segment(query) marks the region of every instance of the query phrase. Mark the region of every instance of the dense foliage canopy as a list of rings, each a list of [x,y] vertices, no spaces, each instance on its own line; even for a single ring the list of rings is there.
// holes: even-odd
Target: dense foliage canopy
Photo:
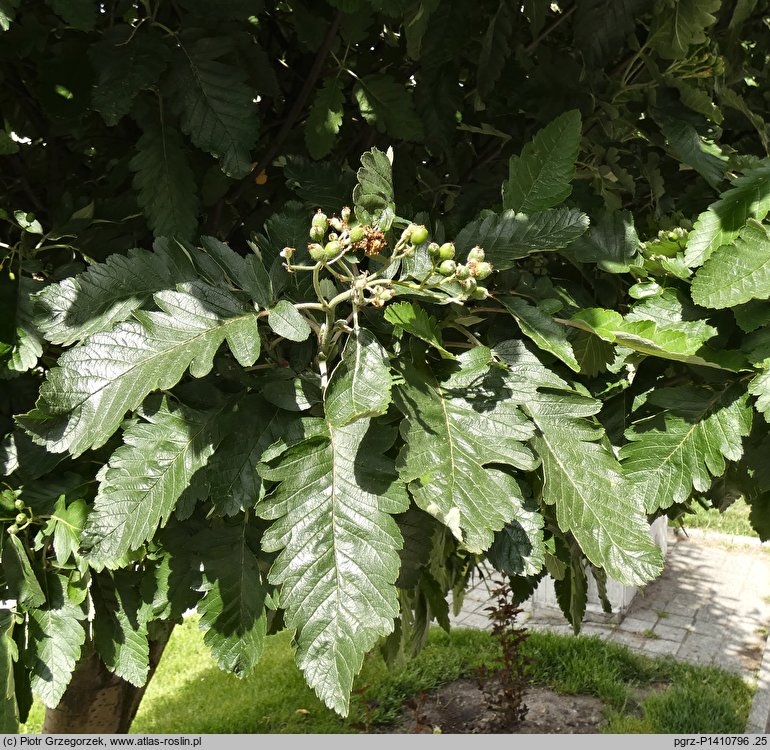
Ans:
[[[2,598],[13,603],[0,611],[0,728],[25,718],[33,691],[52,709],[60,702],[82,657],[95,651],[112,673],[141,686],[150,672],[149,645],[163,626],[195,606],[216,664],[242,677],[257,667],[266,633],[294,629],[298,663],[320,698],[343,714],[364,655],[378,645],[392,661],[419,651],[432,620],[448,628],[447,592],[457,601],[479,562],[487,560],[507,577],[522,600],[549,573],[566,616],[577,628],[584,615],[587,575],[640,585],[658,576],[664,563],[648,532],[650,520],[700,501],[720,505],[745,496],[760,534],[769,534],[770,269],[767,51],[770,47],[770,4],[762,0],[525,0],[520,6],[499,0],[264,0],[106,0],[0,1],[0,196],[0,423]]]

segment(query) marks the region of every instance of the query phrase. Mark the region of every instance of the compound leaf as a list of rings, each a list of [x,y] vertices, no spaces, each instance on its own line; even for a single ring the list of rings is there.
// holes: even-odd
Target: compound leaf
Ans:
[[[403,486],[398,483],[392,460],[385,455],[395,439],[394,430],[364,418],[339,429],[327,423],[325,436],[306,440],[285,451],[272,466],[261,466],[262,477],[280,484],[257,508],[260,516],[273,522],[263,536],[262,547],[267,552],[280,552],[270,571],[269,582],[282,586],[280,595],[287,627],[296,629],[297,661],[309,684],[327,705],[345,716],[354,677],[360,669],[365,655],[380,638],[391,632],[398,609],[395,585],[399,570],[402,539],[391,513],[405,512],[409,503]]]
[[[259,356],[260,341],[257,326],[257,315],[228,292],[200,282],[180,284],[177,291],[162,291],[153,296],[160,311],[134,311],[135,321],[120,322],[110,332],[93,334],[81,344],[60,356],[58,366],[50,371],[34,411],[18,417],[18,421],[36,441],[54,452],[69,452],[76,456],[88,448],[101,446],[117,429],[126,412],[137,408],[148,394],[157,389],[167,389],[176,384],[188,369],[194,377],[202,377],[211,370],[214,355],[226,339],[235,358],[243,366],[251,366]]]
[[[343,108],[344,100],[341,83],[337,78],[327,78],[317,92],[305,126],[305,142],[310,156],[314,159],[321,159],[328,155],[333,148],[343,120]]]

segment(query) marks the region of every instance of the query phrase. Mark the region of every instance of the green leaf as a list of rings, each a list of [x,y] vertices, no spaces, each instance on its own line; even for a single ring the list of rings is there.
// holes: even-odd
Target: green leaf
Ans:
[[[225,435],[201,473],[196,474],[195,481],[207,484],[210,498],[218,512],[224,515],[233,515],[241,510],[255,507],[264,492],[261,478],[256,470],[264,450],[273,444],[296,425],[295,417],[265,402],[256,394],[249,394],[238,400],[225,427]]]
[[[321,159],[328,155],[333,148],[343,121],[343,109],[344,99],[342,91],[342,86],[338,78],[325,78],[322,88],[318,89],[308,116],[304,134],[306,146],[310,155],[313,159]]]
[[[38,442],[54,452],[68,452],[78,455],[89,448],[101,446],[117,429],[126,412],[137,408],[150,392],[170,388],[178,382],[189,367],[192,377],[203,377],[211,370],[214,355],[225,339],[239,364],[250,367],[258,358],[260,345],[256,313],[243,305],[230,293],[199,282],[180,284],[177,291],[162,291],[153,296],[160,311],[135,311],[136,320],[117,324],[110,332],[94,334],[80,345],[62,354],[56,367],[49,372],[35,410],[18,417],[18,422]]]
[[[588,229],[589,221],[586,215],[575,209],[561,207],[556,209],[536,213],[529,216],[509,210],[499,214],[490,214],[476,219],[462,229],[457,236],[455,242],[459,253],[463,254],[478,244],[485,250],[486,259],[492,263],[497,271],[513,267],[516,261],[536,252],[560,250],[568,246]]]
[[[503,183],[503,207],[518,212],[530,213],[558,206],[571,194],[576,162],[580,146],[581,132],[581,118],[579,110],[571,110],[559,116],[538,132],[522,151],[520,156],[511,156],[509,163],[509,179]]]
[[[750,394],[757,397],[755,404],[755,408],[764,415],[766,421],[770,422],[770,369],[767,368],[770,366],[770,360],[765,362],[765,369],[754,377],[749,383],[747,389]]]
[[[84,612],[67,598],[67,579],[60,575],[49,573],[46,578],[47,603],[29,612],[28,647],[25,655],[27,667],[30,673],[30,683],[33,690],[48,708],[55,708],[59,703],[70,681],[85,640],[85,631],[80,621],[85,618]]]
[[[210,532],[212,538],[206,537],[206,555],[204,561],[204,598],[196,605],[201,617],[199,625],[205,631],[204,642],[211,650],[212,655],[220,669],[231,672],[242,678],[251,673],[262,655],[266,630],[265,599],[267,593],[252,544],[259,543],[249,539],[248,527],[245,523],[226,527]]]
[[[489,549],[494,539],[494,533],[513,521],[519,521],[524,528],[539,528],[538,524],[523,507],[524,499],[515,478],[496,468],[487,468],[487,464],[499,464],[529,470],[537,466],[534,457],[523,443],[533,435],[533,427],[511,399],[507,398],[505,388],[494,378],[478,389],[444,390],[437,382],[431,382],[414,368],[404,371],[404,383],[397,386],[394,396],[396,404],[405,417],[400,430],[405,443],[399,458],[399,472],[418,506],[438,519],[473,553]],[[489,400],[489,392],[499,394],[493,402]],[[536,534],[532,541],[533,548],[539,545]]]
[[[724,178],[728,165],[728,158],[719,146],[701,137],[695,127],[687,121],[667,116],[661,112],[657,112],[654,116],[661,128],[663,134],[667,140],[674,155],[677,159],[696,170],[712,187],[716,187]]]
[[[757,222],[750,219],[739,235],[731,244],[721,246],[696,273],[691,286],[692,297],[697,304],[716,309],[731,307],[756,299],[767,299],[770,295],[770,237],[765,227]]]
[[[596,335],[610,343],[615,343],[646,355],[698,365],[735,371],[744,369],[746,365],[745,359],[738,352],[711,349],[704,344],[702,339],[693,337],[692,331],[683,330],[678,326],[659,326],[657,322],[648,319],[634,320],[624,319],[618,312],[597,308],[590,308],[581,311],[564,323]],[[708,333],[710,326],[705,326],[702,330],[707,332],[706,338],[714,334]]]
[[[719,247],[730,243],[737,237],[750,217],[761,222],[770,210],[770,165],[761,161],[758,166],[750,170],[736,180],[731,188],[726,191],[700,215],[689,235],[685,255],[685,262],[690,267],[701,266]]]
[[[395,212],[391,156],[375,148],[364,153],[361,157],[361,166],[357,172],[357,184],[353,193],[353,198],[356,217],[360,223],[379,227],[384,231],[390,228]]]
[[[137,201],[142,209],[150,227],[156,236],[176,236],[184,240],[191,239],[196,232],[198,221],[198,201],[195,178],[187,159],[179,133],[162,118],[148,116],[141,121],[143,134],[136,144],[136,153],[128,165],[135,174],[133,184],[137,194]]]
[[[2,560],[3,572],[10,598],[16,600],[20,606],[26,609],[31,609],[41,606],[46,599],[30,563],[25,547],[17,536],[10,534],[6,534],[2,550]]]
[[[454,359],[454,355],[443,347],[440,327],[436,319],[432,317],[422,308],[415,304],[407,302],[399,302],[389,305],[385,311],[385,319],[395,327],[424,341],[438,350],[442,357],[448,359]]]
[[[386,412],[391,400],[391,377],[388,357],[384,349],[371,332],[364,328],[360,328],[350,335],[340,362],[332,373],[324,398],[326,419],[335,426],[340,427],[362,418],[379,416]]]
[[[254,100],[256,95],[246,83],[246,70],[216,61],[222,50],[220,40],[203,38],[189,46],[183,46],[171,72],[167,87],[180,120],[182,129],[197,147],[220,159],[222,169],[229,177],[242,178],[251,172],[250,151],[255,143],[259,128]]]
[[[274,521],[263,536],[262,550],[280,553],[270,569],[269,581],[281,587],[280,599],[287,627],[296,629],[297,661],[307,681],[325,703],[342,715],[346,715],[354,676],[360,671],[364,656],[380,638],[391,632],[399,609],[394,585],[399,573],[399,556],[402,540],[391,513],[404,512],[409,505],[405,490],[397,481],[392,460],[385,455],[396,437],[393,430],[363,419],[340,429],[328,424],[326,437],[307,440],[284,452],[273,466],[260,468],[264,479],[280,482],[274,492],[257,508],[260,517]]]
[[[558,525],[563,532],[571,531],[586,557],[595,565],[602,568],[615,580],[628,585],[641,585],[655,578],[662,571],[663,563],[660,551],[652,540],[643,507],[622,477],[620,466],[603,440],[605,431],[586,418],[599,410],[601,403],[576,394],[541,392],[526,405],[539,430],[531,443],[542,461],[544,502],[555,506]]]
[[[742,457],[742,438],[747,435],[751,426],[751,410],[747,404],[747,396],[738,394],[734,388],[720,393],[692,385],[674,388],[659,388],[650,395],[648,403],[665,409],[657,419],[640,421],[626,431],[626,437],[631,441],[620,449],[620,458],[624,474],[629,481],[633,492],[648,514],[688,499],[693,488],[704,493],[712,484],[711,476],[720,477],[726,469],[725,459],[736,461]]]
[[[202,235],[201,243],[208,255],[212,257],[233,284],[248,293],[253,301],[263,308],[269,307],[272,301],[272,294],[271,281],[259,257],[253,254],[243,257],[234,251],[227,245],[212,237]]]
[[[180,405],[175,407],[164,397],[153,401],[140,411],[143,420],[130,426],[123,434],[123,445],[114,452],[109,461],[98,473],[99,489],[82,536],[82,546],[93,565],[115,567],[124,556],[152,538],[159,526],[163,526],[197,470],[205,466],[221,439],[217,426],[220,410],[198,411]]]
[[[85,525],[88,511],[85,501],[80,499],[74,501],[67,505],[66,496],[62,494],[57,501],[50,520],[44,531],[47,536],[53,535],[53,545],[56,561],[60,565],[67,563],[70,557],[78,552],[80,544],[81,533]]]
[[[0,0],[0,30],[7,31],[14,19],[21,0]]]
[[[575,336],[571,339],[571,343],[575,357],[579,365],[581,373],[589,377],[596,377],[599,373],[607,370],[607,366],[612,363],[615,355],[613,346],[598,337],[583,331],[578,331]]]
[[[581,237],[570,248],[569,252],[579,263],[597,263],[601,269],[610,273],[627,273],[632,265],[637,264],[640,259],[640,244],[631,213],[626,211],[609,211],[605,210],[597,223],[591,226],[588,236]]]
[[[553,318],[538,307],[530,304],[519,297],[500,297],[499,300],[516,320],[523,334],[530,338],[542,349],[554,355],[576,372],[580,372],[580,366],[576,358],[571,344],[567,337],[567,328],[555,322]]]
[[[627,37],[634,31],[637,19],[646,12],[651,4],[651,0],[583,0],[576,5],[574,32],[575,44],[583,53],[590,66],[601,67],[623,54]]]
[[[751,332],[765,325],[770,322],[770,306],[763,300],[752,300],[742,305],[734,306],[732,311],[737,323],[742,330],[747,333]]]
[[[390,74],[376,73],[360,78],[353,91],[353,95],[357,101],[362,117],[380,132],[396,139],[415,142],[421,141],[424,137],[422,122],[416,112],[412,98],[408,90]]]
[[[35,320],[45,338],[54,344],[69,345],[94,333],[111,328],[115,323],[126,319],[149,299],[153,293],[166,289],[173,289],[175,284],[189,274],[189,270],[180,268],[163,250],[163,246],[157,246],[154,252],[132,248],[127,255],[111,254],[105,262],[91,265],[86,272],[47,286],[34,297],[39,312]]]
[[[18,285],[18,291],[16,305],[15,330],[15,341],[13,346],[4,358],[8,369],[18,372],[25,372],[34,368],[43,352],[43,342],[42,337],[34,319],[32,296],[41,289],[41,284],[27,277],[20,277]]]
[[[576,550],[570,557],[565,576],[554,581],[554,588],[557,601],[562,612],[573,628],[575,635],[579,632],[582,621],[585,616],[588,587],[588,583],[584,561]]]
[[[310,326],[300,312],[296,309],[292,303],[286,300],[280,300],[270,311],[268,317],[268,323],[270,327],[276,334],[285,338],[291,341],[301,342],[307,339],[312,332]]]
[[[512,51],[510,41],[513,35],[514,17],[511,5],[503,0],[495,13],[491,18],[483,39],[478,59],[477,76],[477,88],[480,94],[485,97],[492,92],[502,73],[504,66]]]
[[[700,44],[708,41],[706,29],[715,23],[716,19],[712,14],[719,10],[722,0],[658,0],[653,17],[655,20],[651,28],[648,43],[665,59],[678,59],[686,57],[691,45]]]
[[[626,315],[625,320],[631,322],[649,320],[655,322],[658,330],[670,330],[681,331],[694,340],[704,342],[717,334],[717,329],[708,323],[706,319],[710,315],[709,311],[695,306],[686,297],[684,293],[674,288],[664,288],[655,296],[644,299],[634,304]]]
[[[542,530],[543,520],[534,503],[526,502],[516,514],[515,518],[495,533],[494,541],[487,554],[488,559],[495,569],[511,577],[537,574],[544,566],[545,549]]]
[[[87,48],[92,67],[98,76],[92,92],[93,107],[99,111],[107,125],[114,126],[130,111],[137,95],[157,82],[168,65],[170,53],[162,38],[146,27],[138,30],[128,26],[119,26],[103,34],[100,41]]]
[[[49,4],[57,15],[58,15],[69,25],[77,29],[84,31],[91,31],[95,27],[97,18],[97,5],[91,0],[48,0]]]
[[[142,601],[135,574],[131,571],[122,570],[113,574],[103,573],[95,576],[91,589],[93,597],[95,612],[93,628],[93,644],[105,666],[117,676],[137,687],[142,687],[146,682],[149,671],[149,647],[147,621],[150,607]]]
[[[0,733],[14,734],[18,732],[19,717],[16,699],[16,693],[14,675],[14,662],[17,655],[17,647],[13,640],[14,618],[13,613],[8,609],[0,609]]]

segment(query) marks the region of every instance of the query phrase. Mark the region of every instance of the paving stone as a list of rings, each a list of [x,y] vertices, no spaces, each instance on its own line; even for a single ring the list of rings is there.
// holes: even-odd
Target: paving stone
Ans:
[[[684,628],[679,628],[671,626],[666,618],[666,620],[660,620],[654,625],[653,632],[660,638],[676,642],[680,644],[682,643],[688,634],[688,630]]]
[[[651,612],[643,612],[637,611],[631,616],[624,618],[620,624],[620,629],[624,631],[636,632],[639,633],[653,628],[658,619],[657,613]]]
[[[665,617],[661,617],[658,611],[659,619],[658,623],[668,626],[688,630],[693,628],[694,616],[670,614],[668,612]]]
[[[648,641],[643,647],[643,653],[656,656],[661,655],[675,656],[682,645],[680,642],[662,638],[660,639],[648,639]]]

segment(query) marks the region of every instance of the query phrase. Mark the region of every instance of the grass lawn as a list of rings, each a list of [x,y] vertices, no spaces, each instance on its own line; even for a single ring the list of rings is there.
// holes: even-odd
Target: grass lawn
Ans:
[[[725,534],[758,537],[749,520],[750,507],[742,500],[738,500],[728,507],[724,512],[714,509],[705,510],[696,504],[697,512],[693,514],[687,514],[682,518],[685,528],[696,528]]]
[[[342,719],[324,707],[306,685],[294,662],[288,632],[269,637],[265,654],[254,675],[242,680],[221,672],[210,659],[194,617],[177,627],[131,729],[136,733],[344,733],[361,731],[364,725],[384,725],[397,719],[408,697],[463,676],[472,676],[477,666],[494,664],[497,647],[489,632],[457,629],[449,636],[436,628],[422,654],[403,668],[389,672],[378,654],[369,656],[357,681],[349,719]],[[526,653],[532,657],[531,681],[561,692],[591,694],[603,699],[609,721],[608,731],[619,733],[734,733],[744,731],[753,691],[737,676],[713,668],[698,668],[664,659],[649,659],[632,653],[628,649],[593,638],[531,633],[526,643]],[[38,733],[42,727],[43,708],[36,703],[25,730]],[[641,697],[646,685],[666,688]],[[367,715],[366,704],[377,705]]]

